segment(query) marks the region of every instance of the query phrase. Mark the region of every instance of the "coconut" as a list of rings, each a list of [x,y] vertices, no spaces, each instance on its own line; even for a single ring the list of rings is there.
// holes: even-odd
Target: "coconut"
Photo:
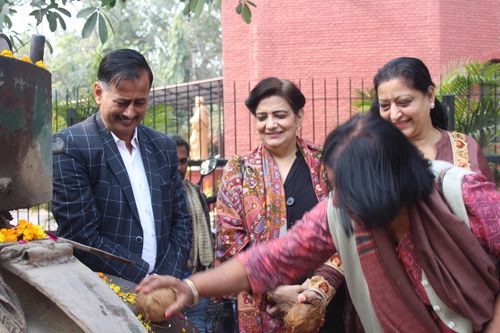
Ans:
[[[311,303],[297,303],[293,305],[287,314],[284,319],[285,326],[288,333],[316,333],[324,323],[325,309],[325,304],[322,300],[318,300]]]
[[[141,292],[137,293],[135,300],[136,304],[137,312],[142,315],[146,322],[150,321],[153,322],[161,322],[165,320],[165,310],[176,300],[176,296],[174,290],[169,288],[160,288],[146,294]]]

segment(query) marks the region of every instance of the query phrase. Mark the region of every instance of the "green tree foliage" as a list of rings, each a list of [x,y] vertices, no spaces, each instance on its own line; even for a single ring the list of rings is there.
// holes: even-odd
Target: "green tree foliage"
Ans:
[[[376,97],[375,91],[372,87],[371,89],[366,89],[360,88],[355,90],[355,97],[353,101],[353,105],[356,112],[360,112],[362,113],[367,112],[370,110],[372,102]]]
[[[97,35],[93,35],[82,41],[78,33],[60,33],[58,38],[54,43],[54,54],[47,56],[46,60],[53,75],[53,87],[58,90],[71,89],[75,87],[90,87],[94,81],[98,65],[104,54],[111,50],[119,48],[133,48],[143,53],[148,60],[155,76],[155,87],[222,76],[222,58],[220,18],[220,9],[214,6],[208,11],[204,11],[197,20],[187,20],[179,14],[182,9],[177,0],[150,0],[135,4],[134,8],[130,6],[121,6],[110,13],[109,18],[113,25],[115,31],[105,44],[101,44]]]
[[[72,16],[67,7],[70,3],[79,3],[79,0],[0,0],[0,33],[5,29],[12,29],[12,19],[18,12],[17,8],[28,5],[33,9],[29,14],[36,22],[37,26],[46,20],[52,33],[58,29],[66,30],[67,25],[66,20]],[[118,3],[125,4],[126,0],[93,0],[84,2],[87,7],[82,9],[78,12],[77,17],[85,20],[81,33],[83,38],[87,38],[96,32],[101,42],[104,43],[108,40],[110,34],[109,30],[114,31],[113,25],[109,17],[109,13]],[[178,4],[183,4],[184,8],[183,13],[187,16],[199,17],[205,8],[213,6],[220,6],[220,0],[175,0]],[[255,3],[249,0],[239,0],[235,11],[246,23],[250,23],[252,15],[251,11],[251,7],[256,7]],[[140,2],[135,2],[128,6],[137,11],[141,5]],[[14,44],[18,38],[18,32],[11,31],[11,37]]]
[[[184,26],[181,18],[177,15],[174,19],[170,29],[167,34],[166,43],[171,54],[166,63],[165,73],[167,82],[185,82],[191,75],[191,63],[192,55],[187,40],[187,27]]]
[[[80,120],[86,118],[88,114],[97,111],[93,100],[92,85],[96,78],[97,68],[103,56],[111,50],[119,48],[133,48],[144,54],[151,66],[154,74],[154,86],[158,87],[173,84],[222,76],[220,9],[214,5],[209,10],[203,11],[197,19],[188,20],[182,14],[182,7],[177,0],[148,0],[132,6],[118,6],[108,15],[115,31],[103,45],[96,33],[82,40],[78,30],[57,33],[58,37],[54,42],[54,53],[46,56],[46,61],[52,74],[53,88],[57,92],[58,112],[65,115],[66,108],[77,108]],[[144,122],[162,131],[173,122],[170,107],[166,106],[159,107],[151,105],[151,114]],[[58,117],[58,129],[66,127],[65,119]]]
[[[475,138],[483,149],[487,151],[489,146],[493,144],[495,140],[500,134],[500,128],[498,125],[500,105],[500,64],[496,63],[490,63],[468,62],[468,63],[451,66],[451,70],[442,78],[437,95],[441,97],[445,95],[455,95],[455,128],[456,130],[470,135]]]

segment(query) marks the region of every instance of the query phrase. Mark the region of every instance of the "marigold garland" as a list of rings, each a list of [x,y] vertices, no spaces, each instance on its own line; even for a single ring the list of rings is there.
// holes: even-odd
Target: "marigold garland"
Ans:
[[[23,56],[20,58],[16,58],[11,50],[3,50],[0,52],[0,56],[17,59],[25,62],[33,64],[33,63],[31,59],[27,56]],[[47,67],[45,63],[41,60],[38,61],[34,63],[34,64],[39,67],[43,69],[47,70]]]
[[[28,241],[44,239],[48,236],[46,234],[40,226],[34,225],[26,220],[22,219],[17,223],[19,224],[15,228],[5,229],[7,228],[0,229],[0,243],[9,242]]]
[[[97,272],[98,275],[106,284],[111,289],[121,298],[123,302],[131,304],[135,304],[135,302],[136,294],[132,292],[124,292],[119,285],[112,283],[112,279],[105,275],[101,272]],[[149,332],[153,332],[150,323],[145,321],[141,314],[137,314],[137,318],[142,324],[146,329]]]

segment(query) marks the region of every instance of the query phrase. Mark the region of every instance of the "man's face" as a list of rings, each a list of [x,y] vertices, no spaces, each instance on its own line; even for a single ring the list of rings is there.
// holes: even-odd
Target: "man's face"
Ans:
[[[145,70],[139,78],[125,81],[118,86],[109,85],[108,86],[96,81],[94,85],[94,94],[96,102],[100,109],[105,126],[114,133],[117,137],[126,142],[130,142],[132,138],[135,129],[143,119],[147,111],[147,103],[150,87],[149,78]]]
[[[179,172],[182,178],[183,179],[184,179],[187,171],[188,161],[189,160],[187,150],[185,146],[178,146],[177,149],[177,155],[179,162]]]

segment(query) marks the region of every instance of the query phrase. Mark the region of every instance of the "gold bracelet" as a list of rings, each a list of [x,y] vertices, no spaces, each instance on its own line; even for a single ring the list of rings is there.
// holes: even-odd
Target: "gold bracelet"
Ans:
[[[193,282],[190,279],[186,278],[182,280],[182,281],[187,284],[191,291],[193,296],[193,301],[192,306],[196,305],[199,301],[199,293],[197,288]]]

